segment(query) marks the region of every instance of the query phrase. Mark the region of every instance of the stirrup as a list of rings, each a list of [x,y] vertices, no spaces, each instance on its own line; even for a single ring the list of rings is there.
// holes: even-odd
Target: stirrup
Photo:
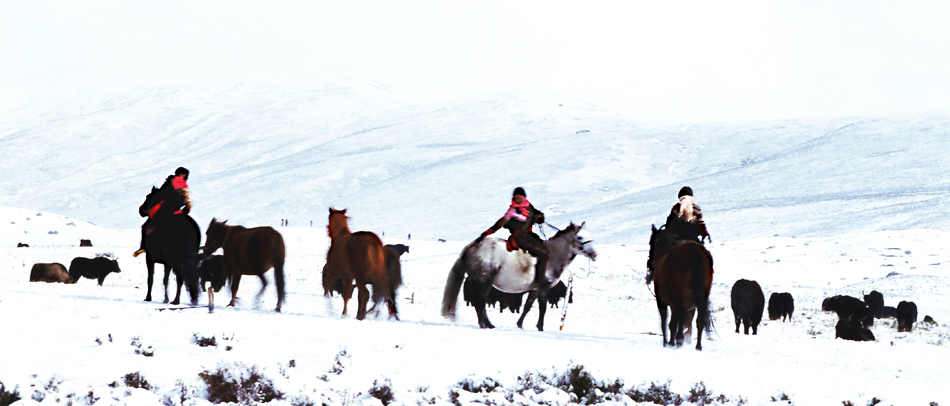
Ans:
[[[136,251],[135,251],[133,255],[133,257],[137,257],[146,251],[144,249],[140,249]]]

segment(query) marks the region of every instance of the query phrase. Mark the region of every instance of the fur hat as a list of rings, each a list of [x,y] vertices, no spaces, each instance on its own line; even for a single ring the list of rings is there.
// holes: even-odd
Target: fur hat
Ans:
[[[189,170],[183,167],[180,167],[175,170],[175,176],[177,176],[183,174],[187,177],[189,174]]]
[[[693,196],[693,192],[691,188],[689,186],[685,186],[680,189],[680,190],[678,194],[678,198],[679,198],[686,195],[691,196]]]
[[[512,195],[513,196],[517,195],[526,196],[525,190],[521,187],[516,187],[513,192]]]

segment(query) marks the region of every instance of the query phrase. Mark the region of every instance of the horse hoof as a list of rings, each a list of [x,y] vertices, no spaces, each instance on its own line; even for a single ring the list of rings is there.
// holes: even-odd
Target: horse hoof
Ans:
[[[282,308],[278,307],[274,310],[276,310],[276,312],[280,313],[281,311],[281,309]]]
[[[152,300],[151,297],[146,297],[144,301],[149,302],[153,301]]]
[[[174,301],[169,304],[175,305],[179,305],[180,303],[180,301]]]

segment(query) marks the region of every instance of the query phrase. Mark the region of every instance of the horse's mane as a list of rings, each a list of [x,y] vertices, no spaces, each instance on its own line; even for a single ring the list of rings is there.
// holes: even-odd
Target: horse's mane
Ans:
[[[572,223],[569,226],[562,230],[559,230],[555,233],[556,234],[549,239],[553,240],[559,238],[564,235],[572,232],[576,232],[577,227],[578,226]]]
[[[350,231],[348,227],[348,221],[349,217],[346,214],[346,209],[342,210],[336,210],[330,207],[330,213],[329,218],[333,218],[336,214],[343,217],[343,226],[341,230],[340,229],[340,234]],[[334,237],[332,227],[333,229],[333,222],[328,220],[327,230],[328,236],[332,238]]]

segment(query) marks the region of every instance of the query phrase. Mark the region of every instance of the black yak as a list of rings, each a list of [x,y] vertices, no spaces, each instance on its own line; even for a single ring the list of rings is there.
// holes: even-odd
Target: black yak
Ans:
[[[120,269],[117,260],[111,259],[101,256],[92,259],[80,257],[74,258],[70,264],[68,273],[74,281],[78,281],[81,276],[89,279],[97,279],[100,286],[102,285],[104,280],[109,273],[120,273]]]
[[[748,335],[751,326],[753,336],[757,334],[757,329],[762,317],[765,304],[764,294],[760,286],[757,282],[744,279],[737,280],[732,289],[731,298],[732,307],[734,314],[736,326],[736,333],[739,333],[740,324],[744,324],[744,333]]]
[[[853,341],[874,341],[875,338],[872,332],[868,329],[862,326],[860,322],[846,319],[839,319],[839,320],[836,326],[836,338],[840,338]]]
[[[790,322],[794,309],[794,300],[791,294],[786,292],[787,293],[771,293],[768,305],[769,320],[775,320],[782,319],[782,321],[786,321],[786,317]]]
[[[879,292],[875,290],[864,296],[864,301],[868,308],[871,314],[875,318],[884,318],[884,300],[883,295]]]
[[[897,305],[897,328],[899,332],[909,332],[913,330],[913,325],[917,320],[917,307],[914,302],[902,301]]]
[[[60,263],[35,263],[31,269],[30,278],[30,282],[39,282],[62,283],[72,284],[76,282],[68,273],[66,267]]]
[[[873,323],[873,317],[864,302],[859,299],[845,295],[838,295],[824,299],[821,306],[822,311],[832,311],[838,314],[840,320],[849,320],[859,322],[865,327],[870,327]]]

